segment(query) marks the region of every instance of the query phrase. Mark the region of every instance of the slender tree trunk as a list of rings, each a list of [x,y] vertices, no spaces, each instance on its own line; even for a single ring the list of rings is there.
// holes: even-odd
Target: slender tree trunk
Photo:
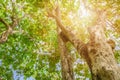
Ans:
[[[57,26],[58,40],[58,42],[60,53],[61,66],[62,70],[62,80],[74,80],[74,76],[72,63],[71,56],[72,55],[68,54],[68,49],[67,51],[66,43],[68,40],[69,39],[65,38],[66,37],[62,34],[58,24],[57,23],[58,28]],[[56,14],[60,19],[60,11],[58,7],[56,10]]]
[[[72,62],[70,53],[69,55],[67,49],[65,42],[64,43],[63,38],[57,38],[59,39],[59,43],[60,55],[61,62],[62,74],[62,80],[74,80],[74,76]]]

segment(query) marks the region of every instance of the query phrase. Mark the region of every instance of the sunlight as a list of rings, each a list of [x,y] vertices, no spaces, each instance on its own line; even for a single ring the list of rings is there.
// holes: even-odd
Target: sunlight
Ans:
[[[81,18],[86,18],[90,16],[90,12],[86,9],[83,2],[80,2],[79,11],[78,9],[78,14],[80,17]]]

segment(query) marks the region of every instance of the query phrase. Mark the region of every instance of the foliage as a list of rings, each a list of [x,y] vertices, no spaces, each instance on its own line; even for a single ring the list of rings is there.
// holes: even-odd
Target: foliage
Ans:
[[[8,41],[3,44],[0,44],[0,78],[2,78],[2,80],[24,80],[22,79],[29,80],[61,80],[60,56],[58,47],[56,29],[56,25],[53,20],[48,19],[47,14],[47,10],[50,9],[54,8],[54,6],[55,0],[0,0],[0,18],[4,18],[5,19],[7,23],[11,23],[13,21],[10,19],[13,14],[17,16],[20,20],[18,25],[14,28],[14,33],[8,37]],[[87,31],[87,27],[92,25],[95,21],[97,16],[93,16],[89,15],[88,17],[81,17],[80,6],[82,4],[82,0],[79,3],[79,0],[61,0],[63,1],[59,1],[62,13],[62,18],[63,22],[66,26],[66,28],[70,28],[76,35],[82,35],[77,37],[81,38],[80,39],[87,43],[89,39],[88,40],[89,36]],[[120,12],[119,5],[120,5],[120,1],[118,0],[87,0],[85,4],[88,6],[92,6],[92,8],[103,10],[106,9],[108,10],[108,14],[105,18],[110,22],[106,23],[108,28],[109,28],[106,32],[107,38],[111,37],[113,39],[116,41],[116,51],[115,56],[119,64],[120,62],[120,37],[119,39],[120,27],[119,25],[120,21],[119,17]],[[85,62],[81,59],[79,55],[76,51],[68,42],[68,46],[70,54],[73,55],[74,68],[75,76],[76,80],[86,80],[90,78],[90,74],[87,66]],[[1,36],[2,32],[6,30],[5,26],[1,22],[0,25],[0,34]],[[12,2],[16,3],[14,4],[15,8],[14,13],[12,9],[13,7]],[[96,13],[92,12],[90,13],[93,15]]]

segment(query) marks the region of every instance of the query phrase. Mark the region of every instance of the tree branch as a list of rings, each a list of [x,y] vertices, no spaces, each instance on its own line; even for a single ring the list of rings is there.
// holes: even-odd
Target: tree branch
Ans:
[[[60,13],[60,9],[58,5],[57,5],[56,9],[54,11],[55,13],[49,11],[48,14],[48,16],[54,18],[55,19],[57,24],[62,31],[62,32],[67,39],[75,46],[77,50],[78,50],[84,46],[85,45],[81,40],[77,38],[75,34],[73,34],[71,30],[66,29],[64,25],[62,23],[60,17],[56,14]]]
[[[18,19],[16,15],[17,15],[15,12],[15,1],[13,1],[11,0],[12,4],[12,12],[13,12],[11,16],[12,23],[10,24],[7,23],[4,19],[0,18],[0,22],[2,22],[7,28],[7,30],[2,33],[0,39],[0,43],[2,43],[6,42],[9,35],[12,34],[14,27],[16,27],[17,26],[19,21],[21,20],[19,19]]]
[[[0,43],[3,43],[7,41],[9,35],[12,34],[14,27],[17,26],[18,23],[16,19],[14,18],[11,25],[8,24],[4,19],[0,18],[0,22],[2,22],[7,28],[7,30],[3,32],[0,39]]]
[[[4,19],[0,18],[0,22],[4,24],[7,28],[7,30],[10,26]]]
[[[60,51],[61,67],[62,67],[62,79],[69,80],[74,80],[74,75],[72,66],[74,65],[72,65],[71,56],[68,52],[68,50],[66,44],[67,40],[65,36],[64,38],[64,35],[61,34],[61,30],[58,24],[57,25],[57,29],[58,39],[58,43]],[[56,15],[53,15],[52,13],[52,17],[56,17],[55,16],[59,17],[59,19],[61,19],[60,10],[56,9]]]
[[[4,24],[7,28],[7,30],[3,32],[0,39],[0,43],[2,43],[6,42],[9,35],[10,33],[11,35],[12,29],[11,27],[4,19],[0,18],[0,22]]]

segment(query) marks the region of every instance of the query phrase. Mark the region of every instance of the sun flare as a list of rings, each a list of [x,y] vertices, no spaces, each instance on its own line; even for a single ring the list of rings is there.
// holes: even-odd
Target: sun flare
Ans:
[[[86,9],[84,4],[85,3],[81,2],[78,10],[78,14],[80,17],[81,18],[86,18],[90,16],[90,12]]]

